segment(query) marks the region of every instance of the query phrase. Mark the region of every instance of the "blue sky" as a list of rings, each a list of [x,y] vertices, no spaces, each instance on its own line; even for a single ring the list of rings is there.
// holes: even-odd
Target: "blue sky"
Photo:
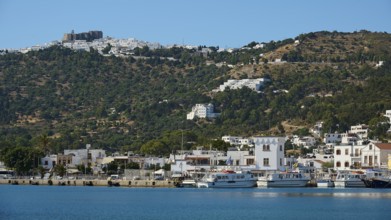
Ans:
[[[158,42],[164,45],[171,44],[180,44],[218,46],[226,48],[231,47],[240,47],[253,41],[260,42],[268,42],[272,40],[281,40],[298,36],[299,34],[324,30],[331,31],[351,32],[365,29],[371,31],[386,32],[391,33],[391,0],[295,0],[264,1],[258,0],[111,0],[69,0],[65,1],[53,0],[0,0],[0,48],[20,48],[62,39],[63,34],[72,30],[76,32],[83,32],[91,30],[102,30],[105,36],[109,36],[117,38],[133,38],[153,42]]]

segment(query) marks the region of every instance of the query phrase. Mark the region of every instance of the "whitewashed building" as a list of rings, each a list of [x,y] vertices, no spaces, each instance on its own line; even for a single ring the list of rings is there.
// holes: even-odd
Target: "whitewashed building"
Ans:
[[[80,165],[88,163],[92,164],[96,164],[98,162],[96,161],[101,161],[105,156],[106,158],[105,150],[97,149],[78,149],[76,150],[64,150],[64,155],[72,155],[72,164],[70,165]]]
[[[351,126],[351,128],[349,132],[349,133],[354,134],[356,134],[359,138],[364,139],[368,137],[368,126],[364,124],[359,124],[361,125]]]
[[[316,140],[315,138],[310,136],[300,137],[296,135],[293,138],[293,139],[292,143],[298,146],[304,147],[305,148],[309,148],[315,146],[316,142]]]
[[[229,143],[232,145],[238,146],[242,146],[246,145],[249,146],[253,146],[254,144],[253,139],[251,138],[244,138],[240,136],[231,136],[225,135],[227,136],[223,136],[222,139],[224,142]]]
[[[327,144],[337,144],[342,142],[342,135],[339,133],[325,133],[324,137],[323,142]]]
[[[247,87],[255,91],[259,91],[265,83],[266,82],[270,80],[263,78],[258,78],[256,79],[240,79],[242,80],[231,79],[226,82],[222,85],[220,85],[218,90],[216,91],[223,91],[227,88],[231,89],[232,90],[240,89],[244,87]]]
[[[361,155],[362,149],[366,146],[364,145],[353,145],[355,144],[348,145],[344,144],[346,145],[339,145],[334,147],[334,168],[338,170],[349,170],[353,168],[357,168],[361,167]]]
[[[219,116],[221,114],[217,113],[214,113],[214,108],[213,104],[209,103],[210,104],[196,104],[196,105],[192,107],[192,111],[191,112],[187,114],[187,120],[192,120],[196,118],[214,118]]]
[[[263,170],[267,171],[276,170],[280,170],[285,169],[284,162],[284,146],[286,139],[285,137],[253,137],[254,142],[255,146],[255,165],[258,170]]]
[[[42,158],[41,159],[41,163],[43,168],[46,169],[51,169],[55,167],[57,162],[57,155],[49,155]]]
[[[369,143],[369,144],[362,148],[361,159],[361,165],[362,167],[375,168],[387,168],[388,166],[388,157],[391,153],[391,144],[389,143]]]

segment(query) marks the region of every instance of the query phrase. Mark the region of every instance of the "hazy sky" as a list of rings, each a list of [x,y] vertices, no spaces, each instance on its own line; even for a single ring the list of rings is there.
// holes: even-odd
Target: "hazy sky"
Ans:
[[[365,29],[371,31],[386,32],[391,33],[391,0],[281,0],[275,1],[247,0],[104,0],[0,0],[0,48],[19,48],[41,44],[55,40],[61,40],[63,34],[74,29],[76,33],[92,30],[102,30],[104,35],[119,38],[134,38],[151,42],[158,42],[164,45],[171,44],[178,44],[201,45],[226,47],[240,47],[253,41],[260,42],[268,42],[272,40],[282,40],[288,38],[293,38],[300,34],[324,30],[331,31],[351,32]]]

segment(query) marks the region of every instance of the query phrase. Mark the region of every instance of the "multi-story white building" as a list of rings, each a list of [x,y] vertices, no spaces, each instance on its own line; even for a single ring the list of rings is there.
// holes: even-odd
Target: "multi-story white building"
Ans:
[[[325,133],[324,137],[323,142],[327,144],[337,144],[342,142],[342,135],[339,133]]]
[[[305,148],[309,148],[314,146],[316,142],[316,139],[313,137],[308,136],[302,137],[300,137],[296,135],[293,137],[293,141],[292,143],[298,146],[301,146]]]
[[[229,80],[219,87],[218,91],[223,91],[227,88],[232,89],[230,90],[240,89],[244,87],[247,87],[255,91],[259,91],[268,79],[262,78],[259,78],[255,79],[245,79],[239,80],[231,79]]]
[[[356,134],[348,133],[344,133],[342,134],[341,135],[341,144],[349,145],[353,144],[355,145],[360,140]]]
[[[254,142],[255,146],[255,165],[258,170],[264,170],[268,171],[273,170],[278,170],[285,169],[284,162],[284,145],[286,140],[285,137],[253,137]]]
[[[249,146],[253,146],[254,144],[252,138],[244,138],[240,136],[223,136],[222,139],[223,141],[231,144],[232,145],[239,146],[241,147],[245,145]]]
[[[78,149],[76,150],[64,150],[64,155],[72,155],[72,158],[71,165],[80,165],[89,163],[89,164],[93,165],[97,163],[97,161],[102,160],[105,156],[106,158],[105,150],[97,149]]]
[[[388,157],[391,153],[391,144],[389,143],[369,143],[369,144],[365,146],[362,150],[361,159],[361,165],[362,167],[375,168],[387,168],[388,166]]]
[[[334,168],[341,170],[347,170],[357,168],[387,168],[388,159],[388,155],[391,154],[391,144],[387,143],[375,143],[371,142],[369,143],[359,143],[359,145],[345,145],[335,146],[334,151]]]
[[[192,107],[192,111],[191,112],[187,114],[187,120],[192,120],[196,118],[214,118],[219,116],[221,114],[217,113],[214,113],[214,108],[213,104],[209,103],[210,104],[196,104],[196,105]]]
[[[41,158],[41,163],[43,168],[46,169],[51,169],[55,167],[57,163],[57,155],[49,155],[43,158]]]
[[[360,124],[362,125],[351,126],[351,130],[347,133],[356,134],[359,138],[364,139],[368,137],[368,126],[364,124]]]
[[[365,145],[353,145],[355,144],[348,145],[344,144],[346,145],[339,145],[334,147],[334,168],[338,170],[349,170],[353,168],[357,168],[361,167],[361,152]]]

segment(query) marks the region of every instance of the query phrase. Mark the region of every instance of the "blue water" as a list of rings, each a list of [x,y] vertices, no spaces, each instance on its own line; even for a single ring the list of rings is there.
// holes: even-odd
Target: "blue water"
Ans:
[[[0,219],[22,220],[49,219],[69,219],[73,220],[84,219],[198,219],[206,220],[211,219],[237,220],[254,219],[379,219],[391,219],[391,189],[353,189],[281,188],[222,189],[191,189],[169,188],[119,188],[97,187],[49,186],[30,186],[0,185]]]

